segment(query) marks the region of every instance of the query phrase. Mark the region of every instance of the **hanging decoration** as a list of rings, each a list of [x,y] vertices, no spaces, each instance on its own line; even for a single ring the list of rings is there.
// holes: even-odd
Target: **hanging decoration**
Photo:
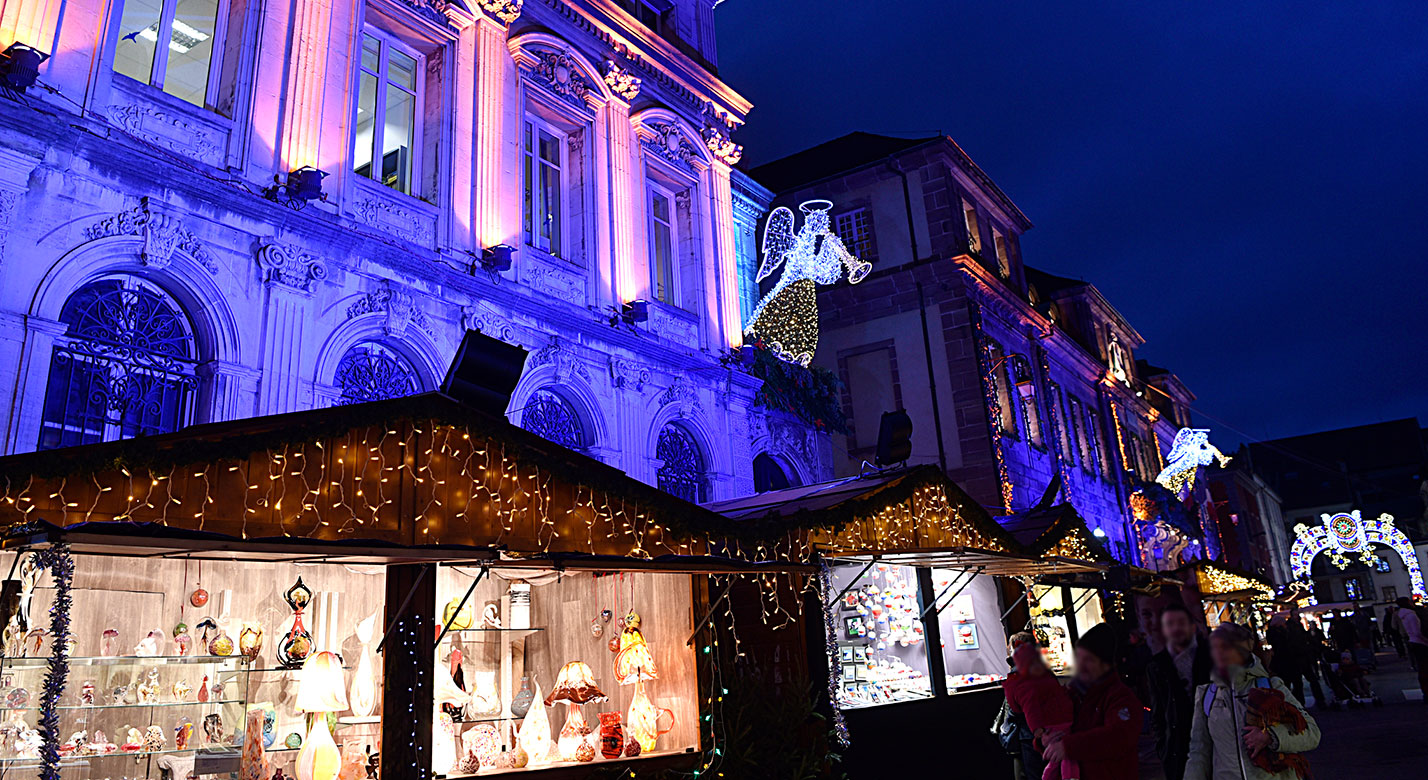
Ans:
[[[1155,480],[1176,495],[1178,499],[1184,500],[1193,488],[1198,469],[1217,462],[1223,468],[1232,459],[1208,442],[1209,429],[1180,428],[1173,441],[1167,464]]]
[[[839,705],[839,688],[841,677],[841,664],[839,651],[836,609],[836,592],[832,583],[831,570],[825,560],[819,560],[818,593],[823,609],[826,656],[829,664],[829,670],[827,675],[828,687],[828,700],[833,712],[833,737],[839,745],[845,748],[850,745],[850,737],[845,717]]]
[[[784,270],[779,280],[753,311],[744,337],[751,341],[762,340],[780,359],[806,367],[810,364],[818,343],[818,315],[816,285],[838,283],[846,267],[850,284],[860,283],[871,270],[871,264],[855,257],[831,229],[829,211],[834,204],[826,200],[810,200],[798,206],[804,214],[804,225],[795,232],[795,215],[786,207],[777,207],[769,216],[763,241],[764,259],[755,279],[761,281],[783,266]]]
[[[622,632],[619,638],[619,651],[615,657],[614,668],[617,682],[621,685],[631,685],[640,680],[650,680],[657,679],[658,675],[653,657],[641,630],[641,617],[632,610],[624,619]]]
[[[302,619],[304,610],[311,601],[313,593],[307,588],[299,576],[297,580],[284,594],[284,598],[293,611],[293,621],[290,629],[278,644],[276,658],[283,667],[291,669],[301,667],[312,650],[312,637],[305,627]]]
[[[50,633],[53,640],[43,684],[38,721],[38,731],[42,741],[40,747],[41,768],[38,776],[40,780],[59,780],[62,737],[59,732],[59,703],[69,675],[71,592],[74,568],[68,544],[60,543],[34,554],[32,558],[37,569],[50,571],[56,593],[50,608]]]
[[[1331,562],[1341,570],[1349,566],[1349,556],[1356,556],[1360,562],[1370,566],[1376,565],[1377,557],[1372,550],[1375,543],[1387,546],[1399,555],[1408,573],[1414,598],[1419,601],[1428,600],[1428,592],[1412,542],[1396,527],[1392,516],[1385,513],[1375,519],[1365,520],[1358,509],[1350,513],[1321,514],[1322,525],[1311,527],[1301,523],[1294,527],[1295,539],[1292,545],[1290,560],[1292,571],[1296,579],[1310,581],[1313,560],[1320,552],[1328,552]]]

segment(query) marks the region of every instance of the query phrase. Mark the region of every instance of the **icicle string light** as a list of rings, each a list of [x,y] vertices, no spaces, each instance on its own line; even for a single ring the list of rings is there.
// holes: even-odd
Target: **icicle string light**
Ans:
[[[1002,446],[1002,432],[1001,428],[1002,412],[997,394],[995,376],[996,364],[993,358],[990,341],[985,334],[979,307],[972,302],[969,307],[977,348],[982,387],[992,454],[995,461],[1004,508],[1008,513],[1013,512],[1014,488]]]

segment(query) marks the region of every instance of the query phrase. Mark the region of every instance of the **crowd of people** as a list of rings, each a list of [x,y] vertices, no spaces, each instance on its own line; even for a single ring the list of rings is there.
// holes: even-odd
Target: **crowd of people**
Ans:
[[[1428,703],[1428,646],[1421,617],[1406,597],[1389,606],[1377,623],[1368,608],[1332,621],[1327,637],[1315,620],[1305,621],[1296,607],[1270,621],[1263,645],[1249,628],[1227,621],[1206,634],[1191,612],[1178,600],[1162,605],[1147,628],[1157,650],[1152,652],[1146,634],[1102,623],[1085,632],[1075,646],[1074,678],[1065,685],[1050,671],[1033,636],[1025,631],[1010,637],[1011,672],[1004,685],[1006,704],[998,725],[1004,747],[1017,758],[1018,771],[1023,777],[1051,780],[1132,780],[1139,778],[1138,746],[1145,712],[1166,780],[1301,780],[1310,776],[1307,754],[1319,744],[1319,727],[1305,703],[1306,684],[1317,708],[1377,704],[1363,659],[1371,663],[1379,642],[1411,660]]]

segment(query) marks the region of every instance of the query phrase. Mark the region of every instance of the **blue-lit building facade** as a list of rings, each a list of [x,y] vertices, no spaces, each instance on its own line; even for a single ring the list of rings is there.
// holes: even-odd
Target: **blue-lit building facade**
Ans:
[[[779,463],[789,483],[818,480],[831,473],[826,435],[755,404],[756,380],[719,362],[741,339],[754,226],[769,195],[731,169],[742,151],[730,138],[752,106],[717,76],[712,1],[372,0],[352,4],[304,0],[279,8],[238,0],[156,4],[69,2],[62,13],[34,0],[5,0],[0,46],[23,42],[48,54],[34,86],[0,113],[0,388],[7,398],[5,454],[168,432],[190,425],[406,395],[436,388],[465,330],[476,329],[531,352],[508,412],[511,421],[697,502],[752,493],[754,460]],[[320,169],[322,200],[304,200],[290,171]],[[646,301],[647,319],[621,318],[632,301]]]

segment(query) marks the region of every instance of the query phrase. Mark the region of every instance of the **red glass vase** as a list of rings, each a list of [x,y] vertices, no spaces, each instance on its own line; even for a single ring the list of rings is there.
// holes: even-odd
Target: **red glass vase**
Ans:
[[[606,712],[599,715],[600,726],[599,734],[602,756],[607,759],[619,758],[624,750],[625,736],[621,713],[617,712]]]

